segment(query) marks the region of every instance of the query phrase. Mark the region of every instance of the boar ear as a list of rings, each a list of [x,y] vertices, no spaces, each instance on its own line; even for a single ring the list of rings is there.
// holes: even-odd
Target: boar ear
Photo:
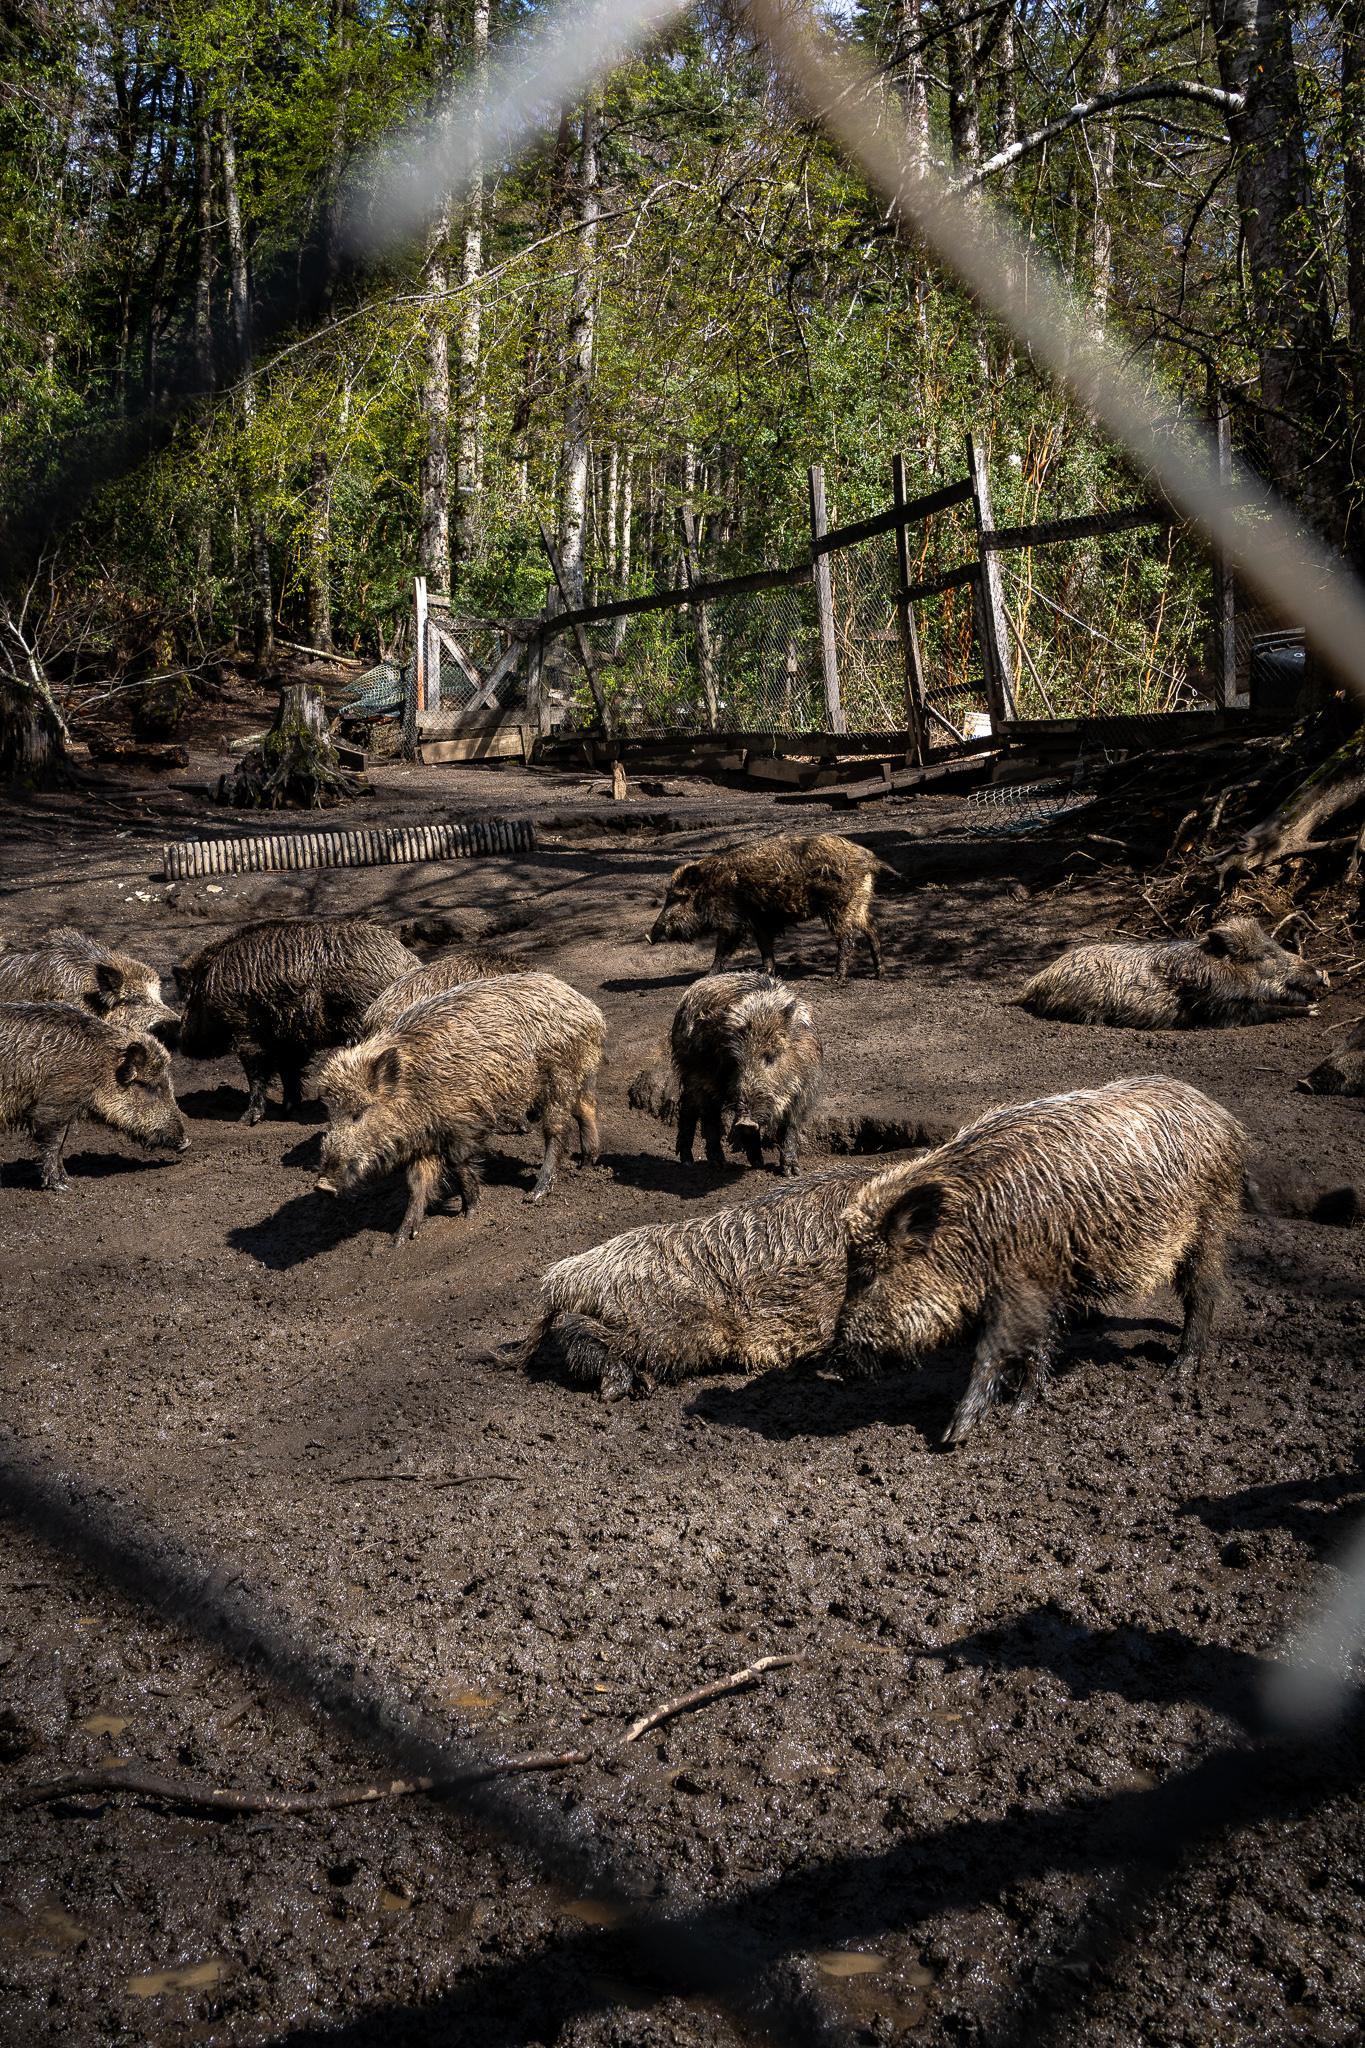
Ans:
[[[102,993],[112,996],[123,993],[126,981],[125,973],[115,964],[108,961],[102,961],[96,964],[95,973],[97,984]]]
[[[672,878],[670,886],[674,888],[695,886],[700,872],[698,863],[690,862],[685,864],[677,870]]]
[[[878,1232],[890,1247],[898,1249],[903,1246],[928,1246],[941,1220],[946,1194],[940,1183],[930,1181],[917,1183],[882,1216]]]
[[[115,1079],[120,1086],[125,1087],[144,1077],[148,1064],[148,1048],[134,1040],[126,1046],[123,1057],[116,1070]]]
[[[1227,926],[1219,926],[1211,929],[1202,936],[1198,942],[1200,949],[1213,958],[1226,958],[1234,951],[1233,942],[1233,935]]]
[[[401,1076],[401,1057],[396,1047],[390,1046],[373,1058],[370,1064],[369,1082],[372,1092],[378,1097],[389,1097],[397,1092]]]

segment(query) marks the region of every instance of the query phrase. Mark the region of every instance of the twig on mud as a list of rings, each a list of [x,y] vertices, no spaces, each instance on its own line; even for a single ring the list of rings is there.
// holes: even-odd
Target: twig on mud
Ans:
[[[432,1490],[442,1490],[470,1483],[490,1481],[512,1482],[515,1476],[497,1473],[474,1473],[442,1478],[425,1473],[398,1471],[355,1474],[331,1475],[330,1484],[339,1485],[401,1481],[422,1482],[430,1485]]]
[[[585,1751],[533,1752],[496,1764],[438,1778],[425,1777],[299,1794],[275,1793],[264,1789],[243,1791],[195,1784],[135,1768],[109,1767],[70,1774],[60,1779],[3,1788],[6,1802],[20,1807],[85,1792],[114,1791],[138,1793],[175,1802],[245,1813],[267,1812],[300,1813],[328,1810],[426,1792],[441,1793],[508,1774],[564,1768],[590,1760]]]
[[[642,1734],[678,1714],[754,1681],[765,1672],[806,1662],[802,1654],[761,1657],[754,1664],[686,1694],[667,1701],[632,1723],[623,1740],[626,1744],[635,1742]]]
[[[1147,903],[1150,909],[1167,931],[1175,933],[1176,929],[1169,921],[1153,900],[1148,890],[1141,891],[1142,900]]]

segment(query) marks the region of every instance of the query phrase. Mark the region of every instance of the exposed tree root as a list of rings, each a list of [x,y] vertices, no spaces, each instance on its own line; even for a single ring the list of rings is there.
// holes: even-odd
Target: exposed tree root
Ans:
[[[326,715],[322,690],[315,684],[287,685],[282,691],[276,719],[260,746],[244,757],[231,776],[223,775],[219,787],[219,799],[238,806],[272,810],[285,807],[320,809],[373,794],[366,777],[343,768],[337,760]]]

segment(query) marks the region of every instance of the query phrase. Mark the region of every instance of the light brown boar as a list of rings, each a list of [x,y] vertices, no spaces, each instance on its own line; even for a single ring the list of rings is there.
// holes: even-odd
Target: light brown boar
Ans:
[[[1320,1095],[1365,1096],[1365,1019],[1361,1019],[1347,1034],[1340,1044],[1316,1067],[1295,1084],[1299,1092]]]
[[[105,946],[69,926],[53,930],[37,944],[0,952],[0,1003],[68,1003],[134,1034],[152,1032],[173,1044],[178,1024],[178,1014],[163,1001],[159,971],[130,955]]]
[[[183,1153],[191,1144],[171,1087],[169,1055],[164,1047],[148,1035],[135,1035],[69,1004],[16,1003],[0,1006],[0,1128],[25,1131],[40,1153],[42,1188],[61,1192],[69,1188],[61,1156],[72,1124],[85,1118],[101,1123],[146,1148],[166,1148]]]
[[[1327,976],[1282,947],[1252,919],[1238,918],[1212,928],[1198,938],[1136,944],[1096,943],[1072,949],[1033,978],[1013,1001],[1041,1016],[1089,1024],[1106,1024],[1141,1029],[1172,1029],[1255,1024],[1315,1012],[1316,997],[1329,986]]]
[[[526,1115],[541,1123],[545,1147],[542,1168],[528,1200],[543,1200],[555,1183],[573,1123],[577,1121],[584,1167],[598,1158],[595,1082],[605,1036],[605,1020],[597,1007],[569,985],[545,973],[474,982],[426,1000],[362,1043],[333,1054],[322,1068],[318,1087],[330,1117],[323,1141],[321,1190],[340,1193],[375,1175],[406,1166],[410,1201],[394,1243],[401,1244],[415,1232],[448,1171],[469,1213],[479,1194],[474,1168],[488,1136],[503,1117]]]
[[[358,1036],[363,1039],[395,1022],[402,1013],[422,1001],[475,981],[517,975],[527,971],[523,962],[510,955],[483,948],[459,948],[401,975],[372,1003],[361,1021]]]
[[[798,1174],[799,1134],[818,1103],[822,1080],[822,1048],[808,1007],[780,981],[763,972],[711,975],[695,983],[678,1005],[671,1031],[671,1054],[679,1085],[677,1154],[684,1163],[691,1163],[697,1123],[702,1125],[708,1164],[723,1165],[722,1122],[727,1113],[734,1119],[731,1143],[743,1143],[750,1165],[761,1166],[764,1143],[778,1147],[778,1173],[789,1178]]]
[[[837,941],[836,980],[846,980],[858,933],[865,935],[878,979],[883,976],[879,934],[871,911],[874,883],[879,875],[894,876],[896,871],[859,845],[835,834],[777,836],[686,862],[671,874],[665,901],[649,935],[650,943],[693,940],[715,933],[716,947],[711,972],[717,972],[732,953],[750,939],[757,945],[765,971],[775,974],[775,939],[792,926],[819,916]]]
[[[761,1371],[822,1353],[831,1338],[846,1286],[845,1234],[841,1220],[850,1199],[878,1169],[850,1164],[800,1179],[692,1221],[642,1226],[552,1266],[541,1279],[541,1312],[522,1350],[523,1364],[552,1344],[575,1376],[597,1384],[601,1400],[609,1402],[705,1372]]]
[[[301,1107],[303,1070],[312,1054],[325,1047],[339,1045],[354,1037],[370,1004],[398,977],[422,964],[391,933],[365,919],[298,919],[260,920],[210,944],[174,971],[185,1004],[178,1047],[187,1057],[209,1059],[234,1051],[242,1062],[250,1092],[242,1122],[252,1126],[263,1118],[269,1084],[277,1073],[282,1084],[282,1115],[297,1116]]]
[[[859,1191],[847,1209],[848,1280],[834,1338],[834,1362],[849,1370],[872,1370],[882,1359],[911,1361],[973,1328],[978,1337],[970,1383],[942,1441],[959,1443],[995,1399],[1008,1368],[1017,1362],[1024,1374],[1020,1411],[1042,1391],[1060,1321],[1068,1310],[1171,1284],[1183,1301],[1185,1320],[1176,1369],[1196,1368],[1208,1348],[1219,1293],[1225,1242],[1245,1198],[1246,1135],[1231,1114],[1185,1083],[1145,1077],[993,1111],[918,1162],[884,1171]]]

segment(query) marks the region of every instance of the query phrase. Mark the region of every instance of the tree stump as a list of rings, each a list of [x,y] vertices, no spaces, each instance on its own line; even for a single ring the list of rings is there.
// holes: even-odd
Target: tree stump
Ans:
[[[30,787],[43,789],[68,785],[72,779],[62,723],[45,691],[8,679],[0,679],[0,787],[16,782]]]
[[[232,776],[220,780],[219,797],[238,806],[274,809],[288,806],[317,809],[373,794],[366,777],[343,768],[336,757],[321,687],[312,683],[284,685],[274,723],[259,748],[244,757]]]

